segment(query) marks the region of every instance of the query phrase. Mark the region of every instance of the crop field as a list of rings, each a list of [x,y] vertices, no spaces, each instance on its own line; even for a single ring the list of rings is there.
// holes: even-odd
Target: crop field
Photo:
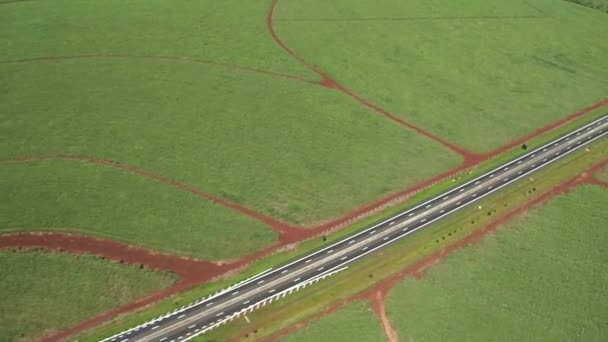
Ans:
[[[0,294],[17,293],[8,301],[0,300],[0,309],[21,306],[17,315],[0,314],[0,340],[12,340],[68,327],[80,333],[94,315],[121,305],[122,312],[170,307],[210,289],[218,288],[256,268],[270,266],[358,229],[409,202],[439,192],[503,160],[525,152],[521,144],[532,146],[605,113],[608,103],[608,25],[604,0],[577,1],[535,0],[439,0],[435,1],[367,0],[276,0],[254,1],[232,0],[79,0],[0,0],[0,247],[60,249],[66,254],[39,252],[15,253],[0,249]],[[377,338],[383,329],[365,302],[357,302],[287,338],[294,341],[318,340],[324,330],[335,330],[333,339]],[[134,300],[162,288],[162,294],[146,303]],[[141,266],[146,271],[102,261],[100,257]],[[74,299],[64,289],[83,288]],[[67,255],[85,252],[99,257]],[[49,278],[43,287],[35,281]]]
[[[102,260],[93,256],[74,256],[62,253],[30,251],[0,251],[0,341],[27,341],[50,330],[68,326],[93,315],[129,302],[174,283],[175,279],[169,275],[140,269]]]
[[[300,1],[294,0],[280,0],[275,13],[277,31],[292,48],[309,60],[324,67],[335,79],[348,85],[357,92],[401,117],[476,152],[486,152],[505,144],[518,135],[535,129],[564,115],[606,96],[608,73],[608,47],[604,39],[608,34],[608,21],[603,13],[564,1],[541,0],[517,1],[490,0],[400,1],[337,0],[328,4],[321,0]]]
[[[608,218],[605,211],[608,195],[605,189],[597,186],[584,186],[566,195],[561,196],[517,219],[476,246],[465,248],[448,256],[445,261],[431,269],[422,280],[407,279],[393,288],[387,299],[387,310],[401,338],[405,340],[428,341],[445,340],[480,341],[489,340],[503,340],[604,341],[608,333],[604,318],[608,315],[606,284],[608,280],[606,252]]]
[[[0,187],[10,199],[2,208],[0,216],[0,231],[56,230],[88,233],[150,247],[162,251],[207,258],[231,258],[253,252],[273,242],[277,236],[262,224],[242,215],[235,215],[227,209],[199,199],[163,184],[158,184],[150,180],[103,166],[86,164],[76,161],[53,160],[22,164],[12,164],[0,166]],[[205,224],[201,230],[201,222],[211,222],[222,225],[223,229],[213,229]],[[172,234],[167,234],[167,227],[171,227]]]
[[[599,10],[603,11],[608,13],[608,1],[606,0],[568,0],[568,1],[590,7]]]
[[[340,342],[359,341],[381,341],[384,339],[382,330],[378,321],[375,317],[371,307],[367,302],[354,302],[345,306],[339,310],[324,318],[313,322],[305,328],[283,338],[279,341],[286,342],[296,342],[319,341],[323,340]]]

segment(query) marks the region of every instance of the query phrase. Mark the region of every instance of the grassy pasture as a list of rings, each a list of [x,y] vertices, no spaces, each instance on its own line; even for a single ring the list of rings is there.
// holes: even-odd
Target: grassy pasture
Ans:
[[[76,256],[62,253],[30,251],[16,252],[3,249],[0,253],[0,316],[0,341],[28,341],[43,333],[69,326],[94,315],[130,302],[146,295],[158,289],[170,286],[175,280],[172,276],[106,261],[89,255]]]
[[[376,115],[338,94],[319,87],[208,68],[200,65],[128,60],[80,60],[23,64],[0,64],[0,72],[6,80],[0,95],[2,158],[25,155],[75,154],[117,160],[178,180],[284,220],[299,223],[315,222],[341,214],[353,208],[425,179],[458,164],[461,159],[437,144]],[[431,153],[434,158],[425,158],[424,153]]]
[[[608,80],[608,46],[604,39],[608,34],[608,21],[605,14],[564,1],[538,0],[523,1],[481,0],[402,1],[396,0],[369,1],[365,0],[310,1],[280,0],[276,15],[276,30],[294,50],[327,71],[336,79],[357,92],[408,120],[472,150],[482,152],[491,150],[607,96]]]
[[[0,210],[0,231],[57,230],[87,233],[144,246],[161,251],[210,259],[220,259],[233,258],[251,253],[275,241],[277,235],[259,222],[208,201],[158,182],[122,171],[103,166],[87,164],[76,161],[43,161],[25,164],[6,164],[0,166],[0,185],[5,201]]]
[[[330,315],[311,322],[309,325],[298,331],[281,339],[282,342],[331,341],[339,342],[362,341],[381,341],[385,340],[384,334],[378,320],[368,302],[357,301],[346,305]]]
[[[422,341],[450,340],[455,341],[503,341],[526,340],[577,341],[601,341],[606,339],[608,331],[604,318],[608,315],[606,243],[608,239],[606,228],[608,221],[605,211],[608,193],[600,187],[584,186],[566,195],[561,196],[515,220],[478,245],[464,248],[450,255],[440,264],[432,268],[422,280],[407,279],[395,287],[388,297],[387,310],[402,339]]]
[[[566,0],[568,1],[596,9],[608,13],[608,0]]]
[[[0,60],[15,60],[39,57],[102,54],[122,54],[187,57],[234,64],[309,77],[314,79],[314,75],[284,54],[267,33],[265,17],[269,7],[267,2],[230,0],[219,1],[209,0],[176,0],[172,1],[158,0],[106,0],[102,2],[93,0],[74,1],[70,0],[26,1],[2,5],[0,13]]]

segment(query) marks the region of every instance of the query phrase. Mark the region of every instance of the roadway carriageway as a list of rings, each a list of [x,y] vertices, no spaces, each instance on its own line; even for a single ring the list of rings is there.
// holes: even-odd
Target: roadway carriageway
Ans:
[[[350,263],[411,234],[475,202],[577,150],[596,140],[606,137],[608,133],[608,114],[547,144],[529,152],[523,156],[498,167],[481,176],[388,219],[290,262],[268,270],[206,298],[103,340],[103,342],[152,341],[167,342],[185,342],[233,319],[303,287],[347,268]]]

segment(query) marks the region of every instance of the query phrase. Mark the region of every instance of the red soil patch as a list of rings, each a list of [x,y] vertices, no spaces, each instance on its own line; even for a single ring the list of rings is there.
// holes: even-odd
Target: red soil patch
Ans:
[[[0,63],[8,64],[9,63],[29,63],[49,61],[60,61],[90,59],[135,59],[176,63],[185,64],[199,64],[222,68],[236,71],[261,75],[269,77],[283,79],[321,86],[323,84],[319,81],[311,80],[294,75],[287,74],[228,63],[186,57],[166,56],[144,55],[112,54],[92,54],[88,55],[54,56],[49,56],[12,60],[0,61]]]
[[[0,235],[0,248],[30,248],[43,247],[47,249],[63,251],[78,254],[90,253],[114,261],[130,264],[141,264],[154,269],[171,271],[177,275],[184,281],[195,283],[211,279],[226,267],[210,262],[160,253],[141,247],[136,247],[112,240],[103,239],[75,234],[51,232],[24,233],[4,234]]]
[[[386,314],[384,300],[390,290],[407,276],[413,276],[417,279],[421,279],[428,268],[439,261],[446,255],[467,245],[479,243],[486,235],[495,231],[513,218],[526,212],[531,208],[539,206],[557,196],[568,192],[582,184],[597,184],[597,180],[592,176],[608,165],[608,159],[596,164],[577,176],[560,184],[551,190],[504,215],[485,227],[475,232],[435,254],[425,258],[415,264],[411,265],[364,291],[332,305],[320,312],[279,332],[263,341],[276,341],[285,336],[305,327],[312,321],[327,316],[347,304],[357,300],[369,300],[382,324],[388,340],[392,342],[399,339]],[[282,318],[277,316],[277,320]]]
[[[389,342],[399,342],[398,334],[392,325],[386,313],[385,304],[385,300],[386,292],[382,291],[377,291],[375,295],[370,300],[372,304],[374,311],[380,320],[382,324],[383,328]]]

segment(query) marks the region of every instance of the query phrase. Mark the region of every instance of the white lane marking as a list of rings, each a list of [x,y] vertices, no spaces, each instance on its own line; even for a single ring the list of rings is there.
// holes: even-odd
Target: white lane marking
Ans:
[[[239,293],[239,291],[236,291],[231,294],[233,296]]]
[[[363,250],[367,250],[368,248],[368,246],[366,246],[361,249]]]
[[[376,230],[372,230],[369,234],[370,235],[372,235],[376,233]]]
[[[326,252],[326,254],[330,254],[333,253],[333,249],[330,249],[330,250]]]
[[[531,158],[534,158],[535,156],[535,154],[533,154],[532,153]]]
[[[264,283],[265,280],[262,280],[258,281],[258,284],[260,284]]]
[[[522,163],[521,159],[520,161],[517,162],[518,165]]]
[[[316,270],[321,271],[324,269],[324,268],[325,267],[321,267]]]
[[[541,151],[545,152],[547,149],[548,148],[545,148]],[[567,141],[569,138],[568,136]]]
[[[523,171],[519,171],[518,174],[519,175],[521,175]]]
[[[180,319],[186,316],[184,315],[186,314],[181,314],[183,315],[178,316],[178,319]]]
[[[248,305],[246,304],[250,303],[250,300],[246,300],[248,301],[243,302],[243,305]]]
[[[167,337],[164,337],[159,340],[160,342],[164,341],[168,339]]]
[[[486,189],[491,190],[493,187],[493,185],[491,185]]]
[[[570,150],[571,148],[571,146],[569,146],[568,145],[567,150]]]
[[[293,281],[296,282],[297,282],[301,280],[301,278],[297,278]]]
[[[188,329],[192,329],[196,327],[196,324],[194,324],[190,326],[189,325]]]
[[[404,232],[408,230],[408,227],[405,227],[401,230]]]
[[[504,168],[504,171],[510,170],[509,169],[508,165],[507,167]]]
[[[473,197],[477,197],[477,193],[476,193],[471,196]]]
[[[494,176],[494,174],[492,174],[488,177],[491,178],[495,177]]]
[[[547,158],[545,158],[544,157],[543,162],[546,162],[547,160]]]
[[[425,207],[427,209],[431,207],[431,204],[430,204]]]
[[[388,224],[391,225],[392,225],[396,222],[394,221],[393,221]]]
[[[444,201],[448,199],[449,197],[450,196],[445,196],[443,199]]]
[[[461,192],[465,190],[465,188],[462,188],[458,191]]]
[[[342,261],[347,259],[348,257],[349,256],[345,256],[340,259]]]
[[[304,262],[307,263],[311,262],[311,259],[309,259]]]
[[[477,181],[473,184],[477,185],[481,182],[479,181]]]
[[[350,244],[351,244],[355,242],[356,241],[352,240],[347,243]]]
[[[192,334],[189,332],[185,334],[187,335],[185,336],[190,336]]]
[[[460,201],[456,203],[457,206],[461,204],[463,202],[461,201]]]
[[[532,163],[531,168],[535,168],[536,164],[533,164]]]
[[[200,328],[198,328],[194,331],[197,332],[201,331],[200,330]]]
[[[207,307],[213,305],[213,302],[210,302],[205,305]],[[181,317],[185,316],[183,315],[181,316],[179,317]]]
[[[281,274],[284,274],[290,271],[287,269],[286,269],[282,271]]]
[[[426,218],[423,219],[418,222],[422,223],[426,221],[428,219]]]
[[[508,182],[509,178],[507,178],[509,177],[505,178],[503,182]]]
[[[218,317],[224,314],[223,310],[222,312],[221,312],[217,314],[216,313],[216,317]]]
[[[178,340],[183,339],[183,336],[180,336],[179,335]]]
[[[268,293],[272,293],[276,291],[276,289],[272,289],[268,291]]]
[[[576,134],[577,136],[581,134],[581,132],[577,132]]]
[[[411,213],[407,216],[410,217],[414,215],[414,213]]]
[[[386,236],[383,240],[385,241],[389,239],[388,235],[387,238]]]
[[[439,213],[441,214],[445,212],[445,209],[442,209]]]

